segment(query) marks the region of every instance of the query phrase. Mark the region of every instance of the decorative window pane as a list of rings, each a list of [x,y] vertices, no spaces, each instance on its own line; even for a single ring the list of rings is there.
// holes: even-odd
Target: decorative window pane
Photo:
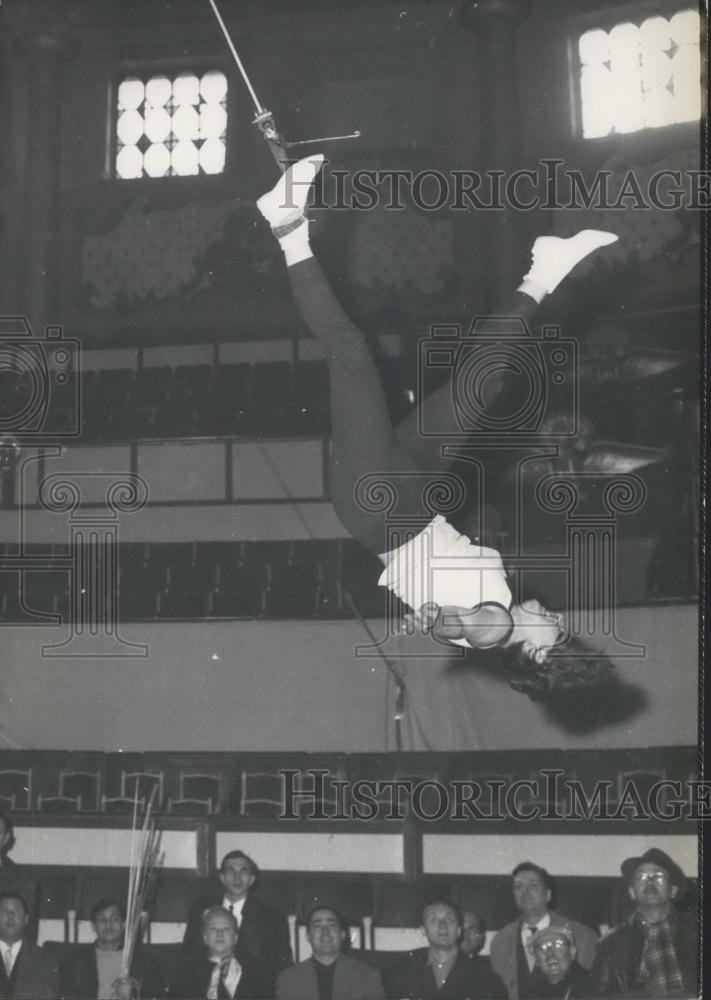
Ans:
[[[115,172],[117,177],[124,179],[221,173],[224,169],[225,151],[227,79],[220,71],[210,71],[203,74],[183,73],[173,78],[158,74],[144,80],[132,77],[122,80],[117,89],[116,140]]]
[[[701,114],[700,17],[695,10],[683,10],[669,19],[659,16],[648,18],[638,25],[628,22],[617,25],[608,32],[598,29],[585,32],[579,39],[580,85],[583,137],[592,138],[697,120]]]

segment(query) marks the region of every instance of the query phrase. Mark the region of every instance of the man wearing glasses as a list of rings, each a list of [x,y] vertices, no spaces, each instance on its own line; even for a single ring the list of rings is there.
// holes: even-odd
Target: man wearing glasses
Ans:
[[[592,988],[589,981],[589,974],[576,960],[576,943],[572,929],[566,925],[561,927],[550,926],[536,933],[529,941],[527,947],[534,958],[536,973],[539,977],[537,988],[537,994],[540,1000],[582,1000],[592,996]]]
[[[680,867],[663,851],[653,847],[641,856],[629,858],[622,863],[621,870],[630,897],[636,906],[633,914],[600,943],[593,974],[597,994],[610,997],[632,996],[642,998],[698,997],[698,931],[695,911],[684,911],[679,905],[687,889],[687,881]]]
[[[554,881],[546,869],[529,861],[517,864],[512,873],[512,892],[514,904],[519,914],[518,919],[504,926],[493,938],[491,944],[491,966],[507,987],[510,1000],[539,1000],[540,976],[532,953],[528,948],[528,943],[535,934],[550,927],[559,928],[565,925],[574,932],[577,949],[577,961],[587,970],[593,965],[597,943],[597,935],[592,929],[553,910]]]

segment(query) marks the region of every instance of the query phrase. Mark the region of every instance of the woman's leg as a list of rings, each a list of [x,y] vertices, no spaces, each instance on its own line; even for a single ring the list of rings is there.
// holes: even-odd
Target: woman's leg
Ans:
[[[324,350],[329,370],[333,453],[330,465],[329,490],[338,516],[355,539],[377,553],[385,552],[387,545],[385,514],[363,509],[356,496],[357,483],[365,476],[381,473],[384,479],[392,476],[392,487],[398,491],[398,504],[412,515],[421,514],[421,480],[418,487],[407,474],[418,470],[417,464],[396,439],[378,372],[362,335],[340,306],[310,248],[308,237],[308,224],[303,215],[309,185],[320,168],[322,156],[296,163],[268,195],[258,201],[258,207],[269,223],[285,254],[291,288],[302,317]]]
[[[443,462],[417,461],[402,441],[406,440],[426,456],[416,415],[409,435],[398,436],[393,429],[379,375],[362,335],[339,305],[311,251],[304,210],[311,184],[323,163],[322,155],[295,163],[270,192],[258,200],[258,208],[269,223],[285,255],[292,291],[304,320],[323,347],[329,368],[333,449],[330,471],[330,493],[337,513],[354,538],[375,552],[386,552],[385,510],[380,514],[364,509],[355,492],[362,477],[377,474],[390,478],[400,509],[410,516],[427,515],[422,496],[422,478],[407,474],[441,467]],[[595,247],[614,241],[613,235],[589,230],[567,241],[552,237],[539,238],[534,247],[534,265],[511,300],[497,315],[529,318],[547,292],[552,291],[573,266]],[[424,402],[430,420],[439,420],[446,439],[448,428],[459,432],[450,384]],[[490,330],[505,333],[500,321],[492,317]]]
[[[329,491],[337,513],[352,536],[375,552],[381,553],[387,550],[384,516],[364,509],[356,497],[357,485],[363,477],[378,473],[398,493],[398,508],[412,515],[425,514],[421,502],[422,482],[407,475],[419,470],[417,462],[400,444],[395,435],[379,374],[362,335],[341,308],[316,260],[312,257],[287,268],[293,295],[303,319],[324,348],[329,370],[332,437],[332,455],[329,470]]]
[[[467,351],[466,343],[476,347],[477,336],[485,335],[494,349],[500,336],[503,349],[508,338],[519,338],[529,335],[528,325],[542,299],[554,290],[576,265],[596,249],[614,242],[617,238],[614,234],[596,230],[585,230],[568,239],[547,236],[536,239],[532,249],[533,266],[513,294],[479,322],[476,336],[467,339],[462,350]],[[395,428],[399,443],[427,468],[445,467],[452,461],[442,456],[442,445],[465,432],[477,433],[476,416],[467,413],[463,419],[459,418],[455,388],[459,388],[460,398],[473,399],[475,389],[474,380],[479,374],[474,366],[466,367],[461,371],[470,383],[465,387],[456,387],[453,377],[425,399]],[[499,407],[510,408],[513,379],[505,372],[506,350],[501,353],[501,371],[489,372],[484,388],[486,409],[494,415]],[[423,435],[421,428],[436,430],[436,434]],[[486,353],[481,357],[485,365]],[[510,360],[515,362],[515,351]]]

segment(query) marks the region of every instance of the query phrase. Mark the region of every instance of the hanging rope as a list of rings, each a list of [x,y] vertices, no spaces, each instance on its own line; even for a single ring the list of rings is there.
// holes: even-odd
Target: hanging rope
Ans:
[[[309,139],[290,142],[284,139],[277,129],[272,113],[264,107],[258,97],[217,6],[216,0],[208,0],[237,67],[248,90],[255,107],[256,114],[253,120],[262,133],[282,173],[287,169],[291,161],[286,150],[292,147],[318,143],[356,138],[360,137],[360,130],[349,134],[325,137],[317,139]]]
[[[272,113],[264,107],[259,99],[218,8],[215,0],[209,0],[210,5],[255,107],[256,114],[253,123],[259,127],[274,157],[282,172],[288,168],[290,161],[285,149],[318,142],[335,141],[360,137],[359,131],[350,134],[290,142],[285,141],[277,130]],[[405,716],[407,703],[405,678],[395,665],[384,653],[356,604],[350,592],[346,591],[352,610],[363,629],[376,647],[389,676],[395,683],[396,695],[393,713],[397,751],[403,751],[402,724]],[[272,459],[260,445],[260,449],[285,493],[289,497],[288,487]],[[314,536],[302,512],[290,497],[309,538]]]
[[[209,0],[210,4],[230,50],[234,60],[249,92],[256,109],[257,115],[269,114],[261,104],[254,89],[244,66],[238,54],[224,21],[216,4],[215,0]]]

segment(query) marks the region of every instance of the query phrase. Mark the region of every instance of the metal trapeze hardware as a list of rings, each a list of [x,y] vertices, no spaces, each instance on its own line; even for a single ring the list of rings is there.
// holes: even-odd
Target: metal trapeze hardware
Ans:
[[[345,135],[295,141],[287,141],[279,133],[276,127],[272,113],[263,107],[259,99],[243,64],[235,47],[226,25],[219,11],[216,0],[208,0],[242,78],[249,92],[256,110],[255,117],[253,121],[260,129],[270,147],[271,152],[282,171],[286,170],[288,162],[284,154],[286,149],[313,143],[351,139],[360,137],[360,131]]]
[[[284,149],[316,143],[337,141],[360,138],[361,134],[360,130],[347,134],[292,141],[284,139],[276,128],[272,113],[266,109],[254,115],[253,124],[257,124],[267,140],[275,142]]]

